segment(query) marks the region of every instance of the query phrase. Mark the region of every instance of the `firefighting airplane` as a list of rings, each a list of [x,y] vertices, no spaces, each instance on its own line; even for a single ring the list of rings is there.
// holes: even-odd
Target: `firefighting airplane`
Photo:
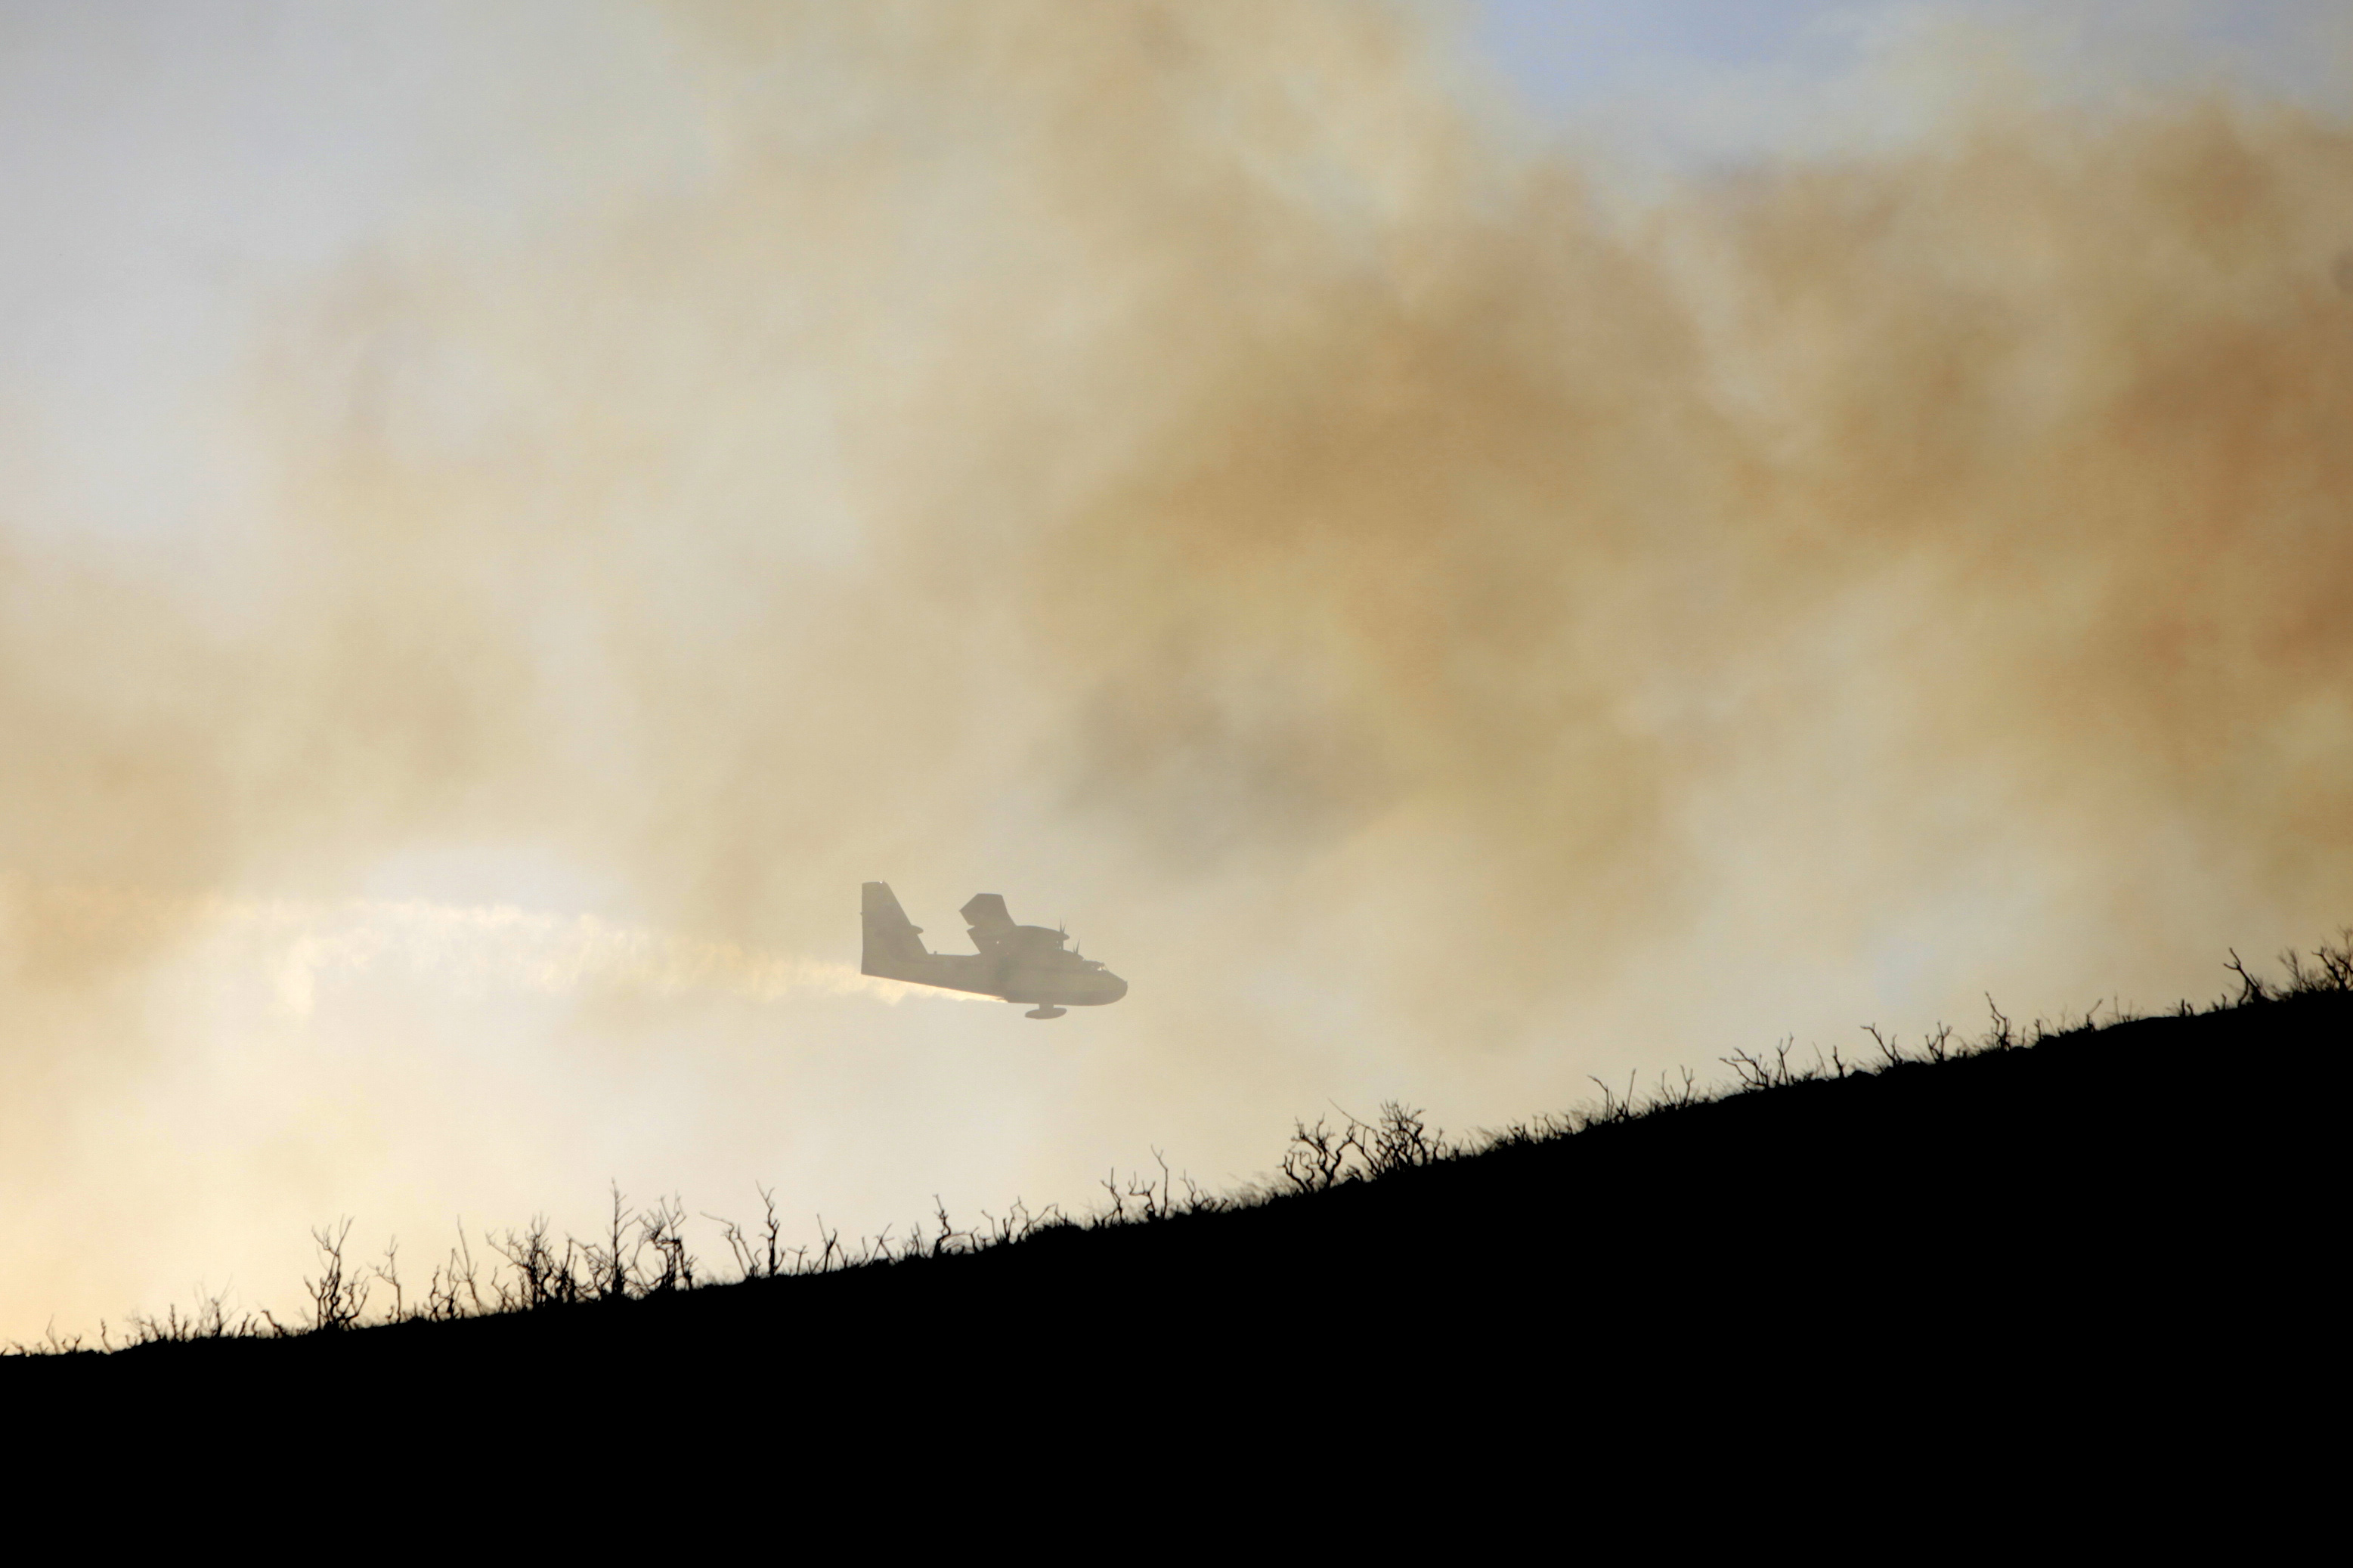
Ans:
[[[977,952],[972,955],[932,953],[919,942],[921,929],[911,923],[887,883],[867,882],[861,888],[863,938],[861,972],[865,974],[1035,1005],[1024,1016],[1041,1019],[1061,1016],[1069,1005],[1101,1005],[1119,1001],[1127,992],[1127,983],[1102,964],[1066,949],[1069,938],[1058,930],[1015,924],[1000,894],[978,893],[960,910]]]

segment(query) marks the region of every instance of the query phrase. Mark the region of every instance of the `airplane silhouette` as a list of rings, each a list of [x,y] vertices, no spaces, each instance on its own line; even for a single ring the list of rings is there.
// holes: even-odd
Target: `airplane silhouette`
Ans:
[[[1068,1005],[1100,1005],[1116,1002],[1127,993],[1127,983],[1098,963],[1066,948],[1069,938],[1058,930],[1015,924],[1000,894],[977,893],[960,910],[977,952],[968,955],[929,952],[887,883],[866,882],[861,889],[863,974],[1033,1004],[1029,1018],[1060,1017]]]

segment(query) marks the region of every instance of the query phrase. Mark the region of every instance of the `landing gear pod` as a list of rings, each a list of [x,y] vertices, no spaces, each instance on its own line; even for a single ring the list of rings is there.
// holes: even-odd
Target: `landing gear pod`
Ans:
[[[1026,1013],[1023,1016],[1035,1019],[1049,1019],[1063,1016],[1068,1010],[1064,1007],[1048,1005],[1044,1005]]]

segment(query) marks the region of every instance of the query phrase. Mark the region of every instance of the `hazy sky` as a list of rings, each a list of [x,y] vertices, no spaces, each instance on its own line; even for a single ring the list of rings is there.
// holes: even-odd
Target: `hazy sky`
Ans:
[[[200,1280],[281,1310],[293,1302],[309,1226],[341,1213],[422,1265],[466,1226],[590,1222],[607,1183],[741,1215],[767,1181],[792,1212],[869,1230],[929,1211],[1064,1202],[1158,1151],[1214,1185],[1269,1166],[1293,1116],[1407,1097],[1457,1128],[1563,1107],[1591,1086],[1767,1043],[1977,1020],[1986,989],[2021,1016],[2217,992],[2223,947],[2266,952],[2353,920],[2350,452],[2353,23],[2327,4],[1907,4],[660,5],[0,5],[0,1028],[12,1089],[0,1120],[0,1338],[184,1301]],[[885,878],[941,948],[975,890],[1072,930],[1134,984],[1126,1002],[1050,1023],[857,976],[857,882]]]

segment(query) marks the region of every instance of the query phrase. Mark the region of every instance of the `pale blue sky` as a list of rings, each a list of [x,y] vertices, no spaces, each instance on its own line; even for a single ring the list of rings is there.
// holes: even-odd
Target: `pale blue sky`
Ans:
[[[2221,86],[2342,113],[2353,100],[2353,9],[2328,0],[1481,0],[1472,32],[1482,53],[1519,90],[1532,119],[1639,179],[1782,153],[1823,154],[1871,147],[1932,129],[1940,110],[1973,90],[2028,91],[2054,101],[2113,105],[2151,89]]]

